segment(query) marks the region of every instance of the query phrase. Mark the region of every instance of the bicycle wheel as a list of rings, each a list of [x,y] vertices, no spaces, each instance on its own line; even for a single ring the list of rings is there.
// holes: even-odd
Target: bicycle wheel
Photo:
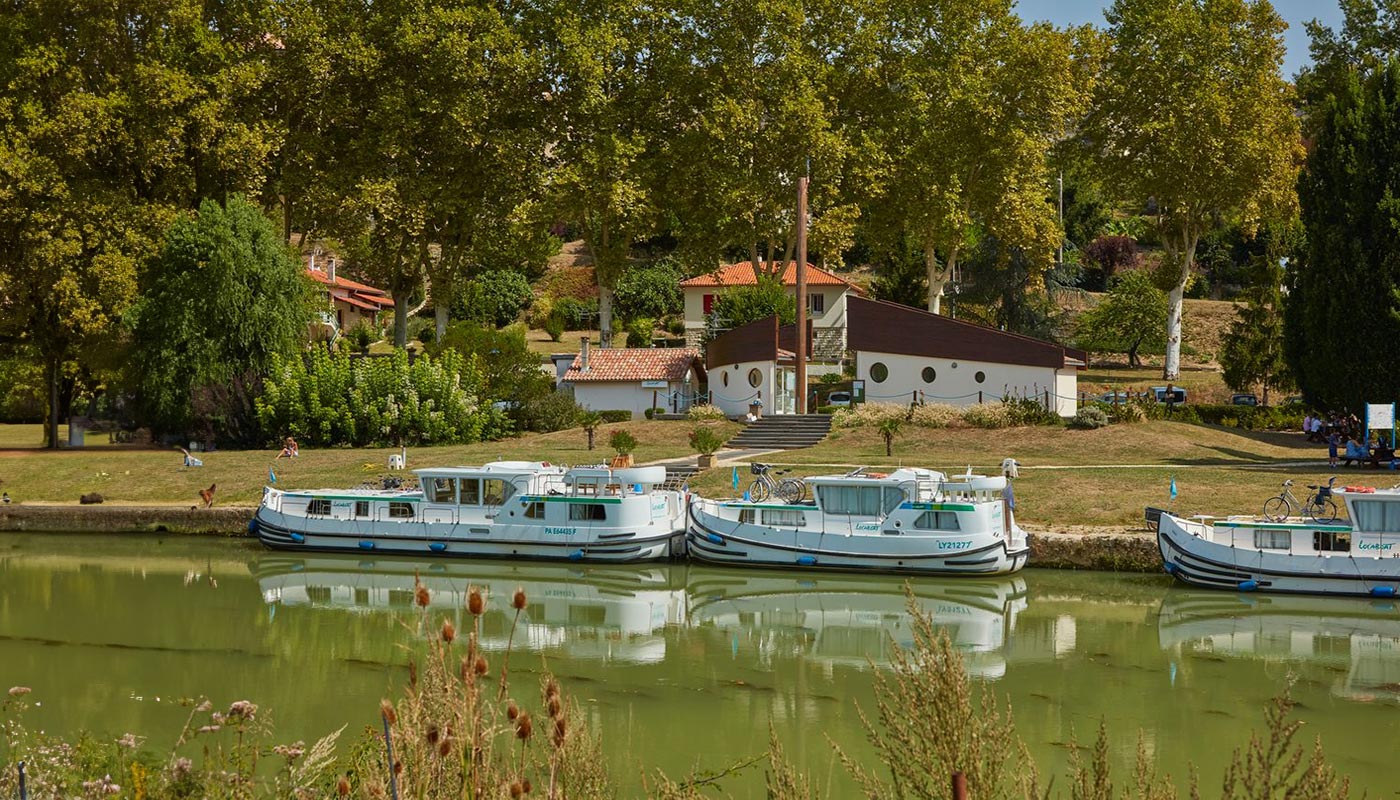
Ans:
[[[779,482],[775,492],[776,496],[786,503],[791,504],[795,504],[800,502],[805,498],[806,490],[805,483],[797,479],[787,478]]]
[[[1276,496],[1271,498],[1265,502],[1263,510],[1263,515],[1266,520],[1274,522],[1283,522],[1288,518],[1290,507],[1286,500],[1280,496]]]
[[[1328,523],[1336,521],[1338,517],[1338,510],[1334,501],[1330,498],[1323,498],[1316,501],[1309,506],[1308,512],[1313,521],[1320,523]]]
[[[769,486],[767,482],[759,480],[755,480],[750,485],[748,491],[749,499],[753,502],[763,502],[768,499],[770,492]]]

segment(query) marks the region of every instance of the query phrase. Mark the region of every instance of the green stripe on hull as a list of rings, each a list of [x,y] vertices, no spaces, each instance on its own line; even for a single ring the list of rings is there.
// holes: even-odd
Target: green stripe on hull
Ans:
[[[1353,530],[1350,525],[1293,523],[1222,521],[1214,523],[1215,527],[1284,530],[1308,530],[1330,532],[1349,532]]]

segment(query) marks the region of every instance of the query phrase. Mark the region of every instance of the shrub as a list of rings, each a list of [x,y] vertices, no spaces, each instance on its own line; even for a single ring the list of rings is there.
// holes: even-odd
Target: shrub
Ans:
[[[683,336],[685,333],[685,323],[683,318],[679,316],[672,316],[665,321],[664,326],[665,330],[670,334],[674,336]]]
[[[956,426],[963,423],[964,409],[959,407],[946,404],[925,404],[913,407],[910,417],[910,422],[916,426],[930,428],[943,428]]]
[[[826,405],[827,406],[818,406],[816,409],[816,413],[821,414],[834,414],[842,408],[842,407]]]
[[[963,412],[963,420],[970,425],[977,428],[996,429],[1012,427],[1016,424],[1014,414],[1006,403],[996,403],[994,404],[981,404],[970,406]]]
[[[575,425],[581,410],[571,395],[565,392],[552,391],[547,393],[521,402],[516,409],[516,418],[519,429],[526,431],[549,432],[567,429]]]
[[[565,331],[565,323],[561,314],[556,311],[552,313],[545,319],[543,327],[544,331],[549,335],[551,341],[557,342],[561,341],[562,336]]]
[[[505,326],[512,322],[529,306],[533,296],[529,283],[524,274],[511,270],[490,270],[477,275],[458,293],[452,304],[454,316],[460,319],[473,320],[497,326]]]
[[[668,314],[679,313],[683,307],[683,297],[680,282],[683,276],[678,268],[670,261],[662,261],[649,266],[629,269],[619,277],[614,296],[616,314],[625,318],[658,318]]]
[[[357,353],[367,354],[370,346],[379,339],[378,333],[366,321],[362,320],[344,334],[346,339]]]
[[[1063,423],[1062,419],[1054,412],[1045,408],[1039,400],[1031,398],[1025,398],[1007,397],[1002,402],[1012,426],[1043,425],[1058,425]]]
[[[603,423],[614,423],[627,422],[632,419],[632,411],[624,409],[616,410],[601,410],[597,412],[600,416]]]
[[[710,426],[702,425],[697,427],[690,433],[689,438],[690,445],[699,455],[711,455],[723,446],[724,441]]]
[[[566,331],[589,330],[596,320],[597,310],[597,300],[580,300],[570,297],[561,297],[554,300],[553,314],[557,315],[562,322]]]
[[[609,446],[619,455],[623,456],[631,454],[635,449],[638,443],[635,437],[627,431],[622,429],[616,429],[610,432],[609,439]]]
[[[667,413],[665,408],[657,407],[649,408],[644,411],[644,417],[649,420],[654,419],[661,415]]]
[[[632,348],[649,347],[653,336],[654,327],[652,318],[639,318],[628,321],[624,328],[627,336],[627,346]]]
[[[687,413],[687,419],[694,421],[701,421],[724,420],[727,418],[723,411],[714,405],[705,404],[692,406]]]
[[[1287,406],[1238,406],[1226,404],[1217,405],[1199,405],[1189,407],[1195,415],[1195,420],[1181,420],[1254,430],[1301,430],[1304,408],[1298,404],[1291,404]],[[1173,413],[1173,419],[1179,419],[1176,411],[1185,411],[1185,407],[1178,407]]]
[[[1076,415],[1069,421],[1069,427],[1078,430],[1089,430],[1101,428],[1110,424],[1109,416],[1103,409],[1093,405],[1086,405],[1078,411]]]

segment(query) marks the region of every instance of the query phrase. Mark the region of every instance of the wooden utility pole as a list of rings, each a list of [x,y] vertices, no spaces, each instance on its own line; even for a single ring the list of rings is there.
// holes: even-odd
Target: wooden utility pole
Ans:
[[[806,336],[807,320],[807,300],[805,268],[807,257],[807,201],[808,177],[804,176],[798,180],[797,222],[797,249],[795,269],[796,277],[796,330],[795,365],[796,399],[795,410],[797,414],[805,414],[807,397],[807,340]]]

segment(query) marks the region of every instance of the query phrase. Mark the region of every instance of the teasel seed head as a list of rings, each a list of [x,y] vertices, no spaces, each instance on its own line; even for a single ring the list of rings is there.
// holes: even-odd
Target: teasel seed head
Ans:
[[[486,659],[482,656],[478,655],[475,660],[473,670],[478,675],[485,675],[488,670],[488,665]]]
[[[529,739],[532,733],[532,724],[530,716],[528,712],[522,712],[516,720],[516,734],[517,738],[523,741]]]
[[[445,757],[449,755],[451,751],[452,742],[449,737],[444,737],[440,742],[438,751],[440,756]]]
[[[400,775],[403,771],[403,765],[401,761],[396,760],[393,765],[393,771],[395,775]]]
[[[426,730],[426,736],[427,742],[431,745],[435,744],[439,741],[440,734],[439,727],[435,724],[430,724]]]
[[[468,609],[471,614],[475,616],[480,616],[484,611],[484,599],[479,588],[473,587],[469,590],[468,601]]]
[[[415,602],[420,607],[428,607],[430,600],[430,594],[427,588],[420,583],[416,583],[415,588]]]
[[[561,718],[562,705],[559,696],[555,695],[548,698],[548,706],[549,716],[552,718]]]
[[[388,724],[392,725],[396,724],[397,720],[396,710],[391,702],[387,699],[382,699],[380,708],[382,717]]]
[[[441,637],[443,642],[450,644],[454,641],[456,634],[456,630],[454,625],[451,620],[444,619],[441,629]]]
[[[521,782],[523,791],[527,794],[531,792],[532,788],[531,781],[527,778],[522,778]]]
[[[556,681],[552,677],[547,680],[545,687],[545,695],[546,699],[553,697],[557,697],[559,694],[559,687]]]
[[[514,721],[518,718],[520,711],[516,703],[512,699],[507,706],[507,716],[510,721]]]
[[[342,775],[338,780],[336,789],[338,797],[348,797],[351,791],[351,787],[347,777]]]
[[[515,610],[520,611],[525,609],[527,605],[527,597],[522,587],[517,587],[512,598],[512,606]]]
[[[562,748],[565,741],[567,731],[566,722],[564,717],[559,717],[554,720],[553,741],[556,748]]]
[[[511,798],[520,798],[524,793],[523,787],[520,781],[515,781],[510,784],[509,790]]]
[[[418,681],[418,671],[416,663],[413,659],[408,662],[409,678],[409,682],[410,686],[416,686]]]

